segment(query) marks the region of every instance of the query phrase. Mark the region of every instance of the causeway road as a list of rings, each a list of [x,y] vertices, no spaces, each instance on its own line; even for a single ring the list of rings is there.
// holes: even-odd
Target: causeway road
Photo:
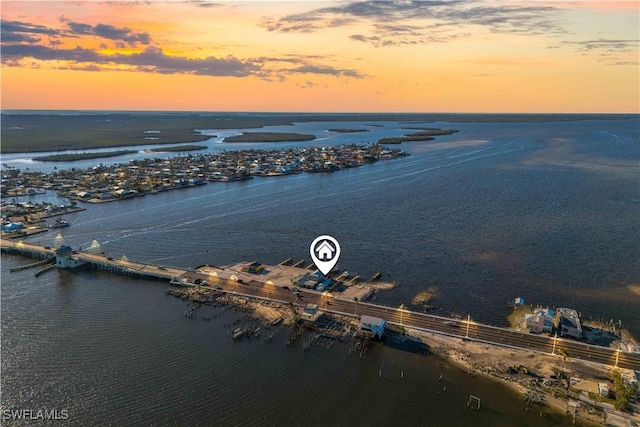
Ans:
[[[382,318],[389,323],[409,328],[497,345],[537,351],[562,357],[565,352],[568,358],[579,359],[622,368],[640,370],[640,354],[624,352],[610,348],[592,345],[566,338],[557,338],[488,325],[462,319],[454,319],[403,309],[343,299],[337,294],[300,290],[295,292],[287,287],[281,287],[256,281],[242,283],[218,279],[213,281],[206,275],[194,273],[193,277],[204,279],[226,291],[299,305],[310,303],[318,305],[320,309],[338,314],[353,316],[369,315]]]

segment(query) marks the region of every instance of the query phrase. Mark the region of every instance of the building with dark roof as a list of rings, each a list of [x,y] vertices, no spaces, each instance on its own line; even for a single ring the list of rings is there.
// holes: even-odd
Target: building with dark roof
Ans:
[[[577,339],[583,339],[583,332],[581,322],[578,314],[576,310],[567,308],[559,308],[556,310],[555,325],[556,330],[561,337],[569,337]]]

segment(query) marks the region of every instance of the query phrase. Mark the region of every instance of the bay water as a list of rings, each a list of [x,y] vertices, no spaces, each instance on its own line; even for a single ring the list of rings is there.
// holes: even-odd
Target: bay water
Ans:
[[[433,286],[439,289],[435,314],[470,316],[477,321],[503,326],[514,297],[523,297],[526,303],[576,308],[585,317],[619,320],[638,337],[640,333],[640,298],[631,289],[640,283],[640,190],[638,117],[625,120],[525,123],[451,123],[434,125],[461,131],[432,141],[401,144],[411,156],[328,174],[305,174],[208,185],[111,203],[82,206],[87,210],[66,216],[73,226],[31,237],[29,241],[54,246],[57,232],[70,247],[88,247],[94,239],[109,256],[183,268],[205,264],[224,265],[246,260],[273,264],[289,257],[308,260],[308,246],[317,235],[328,234],[339,240],[342,250],[339,266],[366,278],[381,270],[384,280],[399,281],[396,290],[378,292],[375,302],[395,306],[409,304],[416,293]],[[256,339],[233,343],[228,332],[240,314],[221,308],[201,308],[193,319],[183,315],[188,303],[165,295],[168,284],[86,270],[50,272],[35,279],[32,269],[9,274],[9,268],[32,260],[2,255],[2,408],[68,409],[68,425],[168,424],[173,425],[555,425],[569,420],[524,412],[524,403],[500,384],[464,374],[433,355],[415,354],[391,343],[375,345],[362,359],[350,354],[346,345],[304,352],[301,345],[286,346],[284,334],[271,343]],[[482,397],[482,411],[471,411],[466,405],[470,394]],[[318,124],[295,124],[295,131],[321,132]],[[211,150],[219,149],[220,141],[209,141]],[[263,143],[258,148],[282,147]]]

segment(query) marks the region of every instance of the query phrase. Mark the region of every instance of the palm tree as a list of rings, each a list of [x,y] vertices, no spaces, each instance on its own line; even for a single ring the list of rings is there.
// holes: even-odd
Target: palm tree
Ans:
[[[559,350],[558,348],[558,352],[562,357],[563,355],[563,364],[564,364],[569,356],[569,355],[566,349],[560,348]]]

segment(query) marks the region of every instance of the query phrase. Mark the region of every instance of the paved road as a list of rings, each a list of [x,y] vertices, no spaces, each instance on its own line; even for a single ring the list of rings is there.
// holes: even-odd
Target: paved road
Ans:
[[[257,282],[241,283],[218,279],[214,283],[224,290],[301,305],[309,303],[317,304],[321,309],[337,313],[358,316],[365,314],[382,318],[389,323],[500,345],[561,355],[564,350],[569,358],[575,358],[623,368],[640,370],[640,354],[629,353],[562,338],[555,338],[544,335],[536,335],[464,320],[447,318],[409,310],[347,300],[328,294],[302,290],[296,293],[289,289]],[[210,276],[198,273],[187,273],[191,279],[200,278],[212,283]]]

